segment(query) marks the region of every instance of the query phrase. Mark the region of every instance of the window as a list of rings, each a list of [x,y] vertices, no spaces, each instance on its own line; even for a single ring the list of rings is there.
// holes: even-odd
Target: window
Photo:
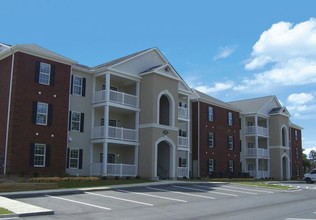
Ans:
[[[187,162],[186,158],[180,157],[179,158],[179,162],[178,166],[181,167],[186,167],[187,166]]]
[[[233,136],[229,136],[228,139],[228,148],[229,150],[233,150],[234,148]]]
[[[208,173],[211,174],[212,174],[213,171],[214,173],[214,159],[209,159],[208,162]]]
[[[214,117],[213,111],[213,107],[209,106],[208,109],[208,121],[213,121]]]
[[[37,102],[36,120],[36,124],[41,125],[47,125],[48,115],[48,104],[46,103]]]
[[[300,172],[299,165],[297,165],[296,168],[296,176],[300,176]]]
[[[233,124],[233,116],[232,112],[228,112],[228,125],[232,126]]]
[[[77,112],[73,111],[70,111],[69,116],[69,130],[74,131],[84,132],[84,113]]]
[[[234,161],[233,160],[229,160],[228,163],[228,171],[229,173],[233,173],[234,169]]]
[[[73,168],[77,169],[79,165],[79,149],[70,149],[69,154],[69,168]]]
[[[67,168],[76,169],[82,169],[82,165],[83,151],[82,149],[68,148],[67,151]]]
[[[298,140],[298,130],[295,130],[295,140]]]
[[[40,84],[46,85],[50,85],[51,69],[51,65],[46,63],[40,62],[39,72],[39,76],[38,81]]]
[[[71,130],[74,131],[80,131],[80,118],[81,114],[78,112],[72,112],[71,119]]]
[[[82,96],[85,96],[86,82],[86,78],[78,76],[72,75],[71,78],[71,94]]]
[[[209,132],[208,135],[208,147],[210,148],[214,147],[214,133],[213,132]]]
[[[112,127],[116,127],[117,122],[115,122],[117,121],[113,119],[109,119],[109,124],[108,125]]]
[[[299,157],[299,153],[298,148],[295,149],[296,159],[300,158]]]
[[[34,167],[45,167],[45,161],[46,149],[46,145],[44,144],[35,144],[34,147]]]

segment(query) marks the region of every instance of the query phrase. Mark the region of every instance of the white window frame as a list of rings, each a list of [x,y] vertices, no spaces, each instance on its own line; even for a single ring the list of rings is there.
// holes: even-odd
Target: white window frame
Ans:
[[[228,125],[232,126],[233,124],[233,113],[232,112],[228,112]]]
[[[73,77],[72,94],[81,96],[82,94],[83,79],[84,78],[79,76],[73,75]],[[77,85],[76,83],[77,81],[75,80],[80,80],[80,85],[79,82]]]
[[[213,148],[214,146],[214,133],[212,132],[208,132],[208,143],[207,143],[209,148]],[[210,141],[212,143],[210,146]]]
[[[214,119],[214,115],[213,111],[214,111],[213,107],[209,106],[208,107],[208,121],[213,121]]]
[[[51,71],[51,65],[46,63],[40,62],[39,76],[38,80],[39,84],[46,85],[50,85]]]
[[[79,153],[80,155],[79,149],[74,148],[70,148],[69,151],[69,169],[78,169],[79,167]],[[72,154],[72,152],[77,152],[77,156],[75,158]],[[72,162],[75,162],[76,166],[75,165],[74,167]]]
[[[233,136],[228,136],[228,146],[229,150],[233,150],[234,148],[234,140]]]
[[[71,114],[71,131],[76,131],[80,132],[81,120],[81,114],[80,112],[72,111]],[[73,117],[74,114],[78,114],[79,115],[78,120],[79,121],[75,121]],[[74,129],[74,128],[73,124],[76,123],[78,124],[78,129]]]
[[[228,168],[229,172],[233,173],[234,171],[234,161],[232,160],[228,160]]]
[[[295,135],[295,140],[298,140],[298,130],[296,130],[294,131]]]
[[[34,159],[33,163],[34,167],[45,167],[45,166],[46,160],[45,162],[46,156],[46,145],[44,144],[35,143],[34,146]],[[44,152],[37,152],[37,147],[41,147],[44,149],[40,150]],[[40,161],[42,163],[37,163]],[[36,159],[40,158],[39,159],[39,160]]]
[[[36,124],[39,125],[47,125],[48,117],[48,109],[49,107],[47,103],[39,102],[37,102],[36,117]],[[41,107],[44,108],[45,111],[41,112],[40,110],[39,112],[39,106],[43,106]],[[44,120],[42,122],[42,116]]]
[[[210,175],[211,173],[209,172],[214,172],[214,159],[208,159],[208,171]]]

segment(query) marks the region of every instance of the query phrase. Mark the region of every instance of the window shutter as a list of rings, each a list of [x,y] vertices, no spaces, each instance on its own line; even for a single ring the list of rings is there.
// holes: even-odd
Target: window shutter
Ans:
[[[82,169],[82,163],[83,155],[83,151],[81,148],[79,151],[79,169]]]
[[[227,136],[227,147],[229,150],[229,136]]]
[[[82,96],[85,97],[86,89],[86,78],[82,78]]]
[[[74,76],[72,74],[71,77],[71,87],[70,94],[73,94],[73,80]]]
[[[84,132],[84,113],[81,113],[80,126],[80,132]]]
[[[45,162],[45,167],[49,167],[50,165],[50,160],[51,154],[50,149],[51,149],[50,145],[46,145],[46,149]]]
[[[52,115],[53,110],[53,106],[54,105],[50,104],[48,106],[48,126],[51,126],[52,124],[52,117],[53,113]]]
[[[71,129],[71,123],[72,111],[69,111],[69,118],[68,125],[69,123],[68,127],[69,126],[68,130],[70,131]]]
[[[69,156],[70,152],[70,148],[67,148],[67,155],[66,168],[69,168],[69,158],[70,154]]]
[[[35,124],[36,124],[37,109],[37,102],[33,102],[32,105],[32,123]]]
[[[35,145],[36,144],[32,143],[30,145],[30,151],[29,160],[29,164],[32,168],[34,165],[34,149]]]
[[[35,63],[35,82],[38,83],[39,81],[39,77],[40,67],[40,63],[41,62],[37,61]]]
[[[55,80],[55,66],[53,65],[51,65],[50,80],[50,85],[53,86],[54,86]]]

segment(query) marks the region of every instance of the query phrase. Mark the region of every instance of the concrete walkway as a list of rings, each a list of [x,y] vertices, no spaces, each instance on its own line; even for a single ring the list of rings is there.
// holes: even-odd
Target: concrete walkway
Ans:
[[[44,208],[17,201],[13,199],[18,198],[24,198],[41,196],[48,195],[61,195],[78,194],[83,193],[87,191],[93,191],[108,190],[120,188],[138,187],[143,186],[165,185],[179,183],[188,183],[184,181],[174,181],[170,180],[170,181],[166,180],[166,181],[151,182],[134,184],[115,185],[111,186],[101,187],[81,188],[71,189],[60,189],[46,190],[30,191],[14,192],[4,193],[0,193],[0,207],[10,210],[14,214],[6,215],[0,215],[0,219],[6,218],[5,219],[17,217],[33,216],[38,215],[53,215],[55,211]]]

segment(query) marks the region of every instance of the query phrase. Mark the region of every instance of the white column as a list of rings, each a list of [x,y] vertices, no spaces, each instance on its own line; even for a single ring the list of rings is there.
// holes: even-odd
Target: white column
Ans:
[[[137,82],[136,85],[136,95],[137,99],[136,103],[136,107],[140,107],[140,82]]]
[[[138,112],[135,112],[135,123],[136,137],[137,142],[139,142],[139,124],[140,124],[139,120],[140,116],[139,118],[140,114],[140,112],[136,111]]]
[[[187,178],[190,178],[189,173],[190,175],[190,151],[191,150],[187,151]]]
[[[255,173],[256,178],[260,178],[258,176],[258,172],[259,160],[260,159],[256,158],[256,175]]]
[[[105,176],[107,176],[107,160],[108,148],[108,144],[109,143],[105,142],[103,144],[103,171],[102,175]]]
[[[95,174],[93,172],[93,144],[90,144],[90,175],[91,175]]]
[[[135,167],[136,171],[135,175],[137,176],[138,174],[138,155],[139,151],[138,153],[139,149],[139,146],[135,145],[134,148],[134,164],[136,168]]]

